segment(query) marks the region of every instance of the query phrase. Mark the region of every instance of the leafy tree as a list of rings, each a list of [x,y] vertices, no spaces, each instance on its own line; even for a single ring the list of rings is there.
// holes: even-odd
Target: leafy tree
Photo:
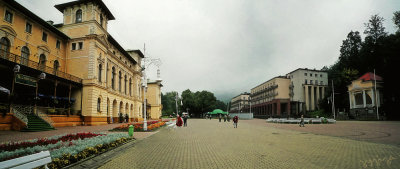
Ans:
[[[398,28],[397,32],[400,32],[400,11],[396,11],[395,13],[394,11],[394,15],[392,19],[394,23],[397,27]]]
[[[383,23],[385,19],[376,14],[377,15],[372,15],[369,21],[369,22],[364,24],[366,28],[364,32],[364,34],[368,35],[367,36],[365,41],[370,40],[374,43],[378,43],[376,42],[381,38],[385,37],[387,34],[387,32],[385,32],[385,28],[383,25]]]

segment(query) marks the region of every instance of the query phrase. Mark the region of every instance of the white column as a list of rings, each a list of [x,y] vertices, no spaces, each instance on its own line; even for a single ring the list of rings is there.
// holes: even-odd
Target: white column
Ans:
[[[308,85],[304,85],[305,87],[305,106],[306,104],[305,108],[306,106],[306,111],[310,110],[309,109],[309,105],[308,92]]]
[[[374,89],[371,89],[372,101],[372,106],[376,106],[376,100],[375,93]]]
[[[315,110],[315,100],[314,95],[315,91],[314,90],[314,86],[311,86],[311,106],[310,110]]]
[[[363,103],[364,109],[366,106],[366,94],[364,89],[363,91]]]
[[[318,86],[316,86],[316,97],[317,95],[316,102],[316,106],[318,106],[318,102],[320,98],[320,91],[319,93],[320,87]]]
[[[354,108],[353,107],[351,96],[352,94],[349,90],[348,95],[349,93],[349,101],[350,109]]]

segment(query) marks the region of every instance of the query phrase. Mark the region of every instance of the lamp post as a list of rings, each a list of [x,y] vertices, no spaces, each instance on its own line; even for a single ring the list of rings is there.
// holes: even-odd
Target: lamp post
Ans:
[[[38,95],[39,81],[44,79],[46,78],[46,74],[42,72],[39,76],[37,81],[36,84],[35,100],[34,110],[35,112],[33,113],[37,114],[37,101],[39,100]]]
[[[143,80],[142,85],[144,89],[144,95],[143,93],[144,99],[144,123],[143,127],[144,131],[147,131],[147,107],[146,109],[147,103],[146,95],[147,89],[147,82],[146,71],[146,67],[151,66],[149,65],[154,64],[158,67],[157,72],[158,80],[161,80],[160,76],[160,72],[159,68],[161,64],[162,64],[160,59],[151,59],[147,57],[144,57],[143,60],[143,66],[142,70],[143,76]],[[146,53],[146,49],[144,45],[144,56]]]
[[[14,88],[15,84],[16,74],[20,72],[20,67],[19,65],[15,65],[13,69],[14,74],[13,72],[14,77],[13,75],[12,87],[10,95],[10,100],[9,104],[10,102],[9,108],[11,114],[12,109],[11,109],[14,97]]]

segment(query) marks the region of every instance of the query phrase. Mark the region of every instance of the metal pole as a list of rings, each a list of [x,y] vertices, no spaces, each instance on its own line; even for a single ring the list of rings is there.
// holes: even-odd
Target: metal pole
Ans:
[[[333,89],[332,94],[332,106],[333,116],[335,120],[335,109],[334,96],[335,92],[334,94],[334,84],[332,79],[332,91]]]
[[[374,70],[374,79],[375,83],[374,81],[375,85],[374,83],[375,91],[375,102],[377,109],[377,118],[379,121],[379,106],[378,102],[379,98],[377,98],[377,94],[376,81],[375,68]]]
[[[144,90],[143,94],[144,92],[143,98],[144,96],[144,122],[143,127],[144,131],[147,131],[147,110],[146,105],[147,107],[146,98],[146,89],[147,85],[146,72],[145,73],[146,69],[145,70],[146,62],[146,58],[144,57],[143,63],[144,61],[143,68],[143,78],[144,76],[143,83]],[[144,55],[146,54],[145,47],[145,43],[144,46]]]

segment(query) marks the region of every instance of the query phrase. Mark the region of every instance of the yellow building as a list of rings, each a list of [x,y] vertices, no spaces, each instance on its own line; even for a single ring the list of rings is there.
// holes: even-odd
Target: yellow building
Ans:
[[[290,98],[289,93],[290,79],[286,77],[282,76],[278,76],[267,81],[251,89],[251,95],[250,93],[251,100],[251,104],[252,112],[254,112],[254,117],[259,118],[265,118],[274,116],[279,117],[284,117],[290,115]]]
[[[148,110],[149,110],[148,114],[150,119],[160,119],[160,118],[162,115],[161,93],[161,86],[162,88],[161,80],[156,80],[158,81],[150,81],[146,83],[148,84],[146,96],[149,107],[150,106]]]
[[[116,19],[104,3],[100,0],[87,0],[83,1],[74,1],[54,6],[63,14],[63,24],[54,24],[50,21],[45,21],[15,1],[0,1],[0,24],[0,64],[1,76],[4,80],[0,83],[0,87],[10,91],[10,97],[2,97],[0,109],[3,113],[12,112],[1,119],[0,129],[5,130],[23,128],[24,122],[26,126],[27,122],[16,117],[18,113],[22,115],[32,112],[38,113],[41,117],[54,126],[97,125],[112,123],[120,121],[120,116],[125,117],[129,116],[128,121],[142,119],[142,92],[141,81],[142,77],[141,60],[144,56],[140,50],[125,50],[107,31],[108,21]],[[20,71],[14,74],[13,70],[16,64],[20,66]],[[47,74],[45,79],[37,78],[42,72]],[[29,80],[26,82],[20,82],[22,77]],[[4,108],[10,103],[12,108]],[[18,125],[13,121],[19,121]]]
[[[359,78],[355,80],[348,86],[349,98],[350,112],[349,116],[352,118],[361,119],[376,119],[378,115],[377,114],[377,109],[382,106],[383,95],[381,91],[382,89],[382,85],[383,79],[379,76],[369,72],[365,74]]]

